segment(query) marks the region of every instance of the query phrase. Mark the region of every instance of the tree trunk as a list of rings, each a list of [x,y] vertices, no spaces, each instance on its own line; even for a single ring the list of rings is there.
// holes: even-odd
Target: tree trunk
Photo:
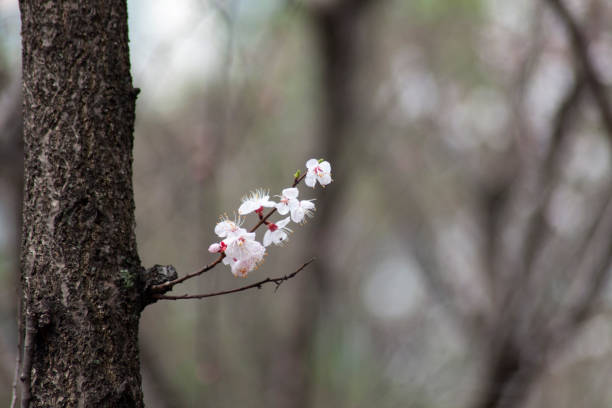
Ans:
[[[129,59],[126,0],[52,1],[20,0],[22,25],[25,171],[21,266],[23,293],[23,347],[21,361],[22,407],[143,407],[137,343],[139,317],[143,306],[140,278],[142,270],[136,248],[132,183],[132,156],[134,113],[137,91],[132,86]]]

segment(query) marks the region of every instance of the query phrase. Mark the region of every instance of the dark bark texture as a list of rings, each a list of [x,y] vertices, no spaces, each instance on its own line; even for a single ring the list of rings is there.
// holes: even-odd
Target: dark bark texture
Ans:
[[[21,266],[23,293],[23,344],[21,370],[22,406],[45,407],[143,407],[137,341],[139,316],[143,306],[140,294],[142,270],[137,252],[134,231],[134,207],[132,185],[132,157],[134,113],[137,90],[133,89],[130,72],[126,1],[122,0],[56,1],[20,0],[22,25],[25,170]]]

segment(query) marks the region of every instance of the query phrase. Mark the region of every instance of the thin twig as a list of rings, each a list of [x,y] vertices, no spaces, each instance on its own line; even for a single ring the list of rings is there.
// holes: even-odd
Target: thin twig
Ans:
[[[16,362],[14,372],[14,377],[12,385],[12,396],[10,406],[10,408],[14,408],[16,407],[17,399],[17,385],[19,374],[19,370],[20,360],[19,353],[17,353]]]
[[[599,109],[602,121],[610,139],[612,136],[612,109],[609,102],[605,85],[599,76],[592,60],[589,54],[586,36],[571,14],[562,0],[547,0],[551,7],[556,12],[568,31],[570,36],[572,46],[577,60],[583,69],[586,81],[590,88],[596,103]]]
[[[275,278],[267,278],[249,285],[229,290],[204,294],[190,295],[186,294],[177,296],[159,295],[153,295],[154,298],[159,299],[171,300],[192,299],[199,299],[218,296],[245,291],[251,289],[256,288],[260,289],[264,284],[271,283],[276,284],[276,290],[284,282],[294,277],[306,267],[315,260],[313,258],[304,264],[295,271],[290,274]]]
[[[157,292],[161,292],[187,280],[198,276],[212,269],[220,263],[225,256],[222,252],[217,259],[212,263],[207,265],[192,273],[186,275],[180,278],[157,285],[151,286],[151,291],[155,293]],[[265,217],[259,219],[261,220],[248,232],[253,232],[263,224],[267,222],[268,218],[276,211],[276,208],[272,208]],[[299,178],[295,178],[292,187],[296,186],[306,177],[306,173]],[[156,297],[156,298],[160,299],[160,297]]]
[[[18,331],[17,352],[12,389],[12,396],[11,401],[10,408],[16,408],[18,390],[17,389],[21,365],[22,351],[23,327],[22,318],[22,314],[23,302],[20,296],[18,303],[17,312],[17,326]]]
[[[34,339],[37,333],[37,329],[31,315],[29,315],[27,310],[25,310],[26,317],[25,322],[25,333],[22,366],[20,379],[22,383],[21,398],[21,408],[28,408],[31,397],[31,379],[32,357],[34,345]]]

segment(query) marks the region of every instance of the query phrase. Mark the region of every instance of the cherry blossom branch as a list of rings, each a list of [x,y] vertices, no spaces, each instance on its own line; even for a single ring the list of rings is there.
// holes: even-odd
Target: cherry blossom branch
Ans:
[[[165,282],[161,284],[151,286],[150,291],[155,294],[162,292],[168,291],[174,287],[174,286],[187,280],[201,275],[204,273],[209,271],[218,265],[226,255],[222,252],[215,261],[205,266],[194,272],[179,278]],[[258,229],[261,225],[266,224],[268,219],[276,212],[276,208],[272,208],[265,216],[259,216],[260,220],[254,227],[249,230],[249,232],[253,232]],[[302,175],[294,178],[294,181],[291,187],[296,187],[306,176],[306,172]],[[160,299],[159,295],[155,295],[154,298]]]
[[[190,295],[187,294],[183,295],[173,296],[157,294],[153,294],[153,298],[160,300],[162,299],[167,300],[197,299],[219,296],[240,292],[255,288],[260,289],[264,285],[268,283],[274,283],[276,286],[275,291],[279,288],[282,283],[294,277],[316,259],[313,258],[305,263],[295,271],[290,274],[275,278],[268,278],[259,281],[252,284],[229,290],[204,294]]]

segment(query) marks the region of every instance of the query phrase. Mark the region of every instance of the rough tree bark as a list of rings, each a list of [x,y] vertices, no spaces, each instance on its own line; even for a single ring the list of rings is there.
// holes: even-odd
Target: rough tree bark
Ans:
[[[132,87],[129,58],[126,0],[51,1],[20,0],[22,26],[25,169],[21,263],[22,303],[21,407],[143,407],[137,340],[139,316],[146,302],[143,295],[142,269],[136,248],[132,183],[132,152],[135,102],[138,91]]]

